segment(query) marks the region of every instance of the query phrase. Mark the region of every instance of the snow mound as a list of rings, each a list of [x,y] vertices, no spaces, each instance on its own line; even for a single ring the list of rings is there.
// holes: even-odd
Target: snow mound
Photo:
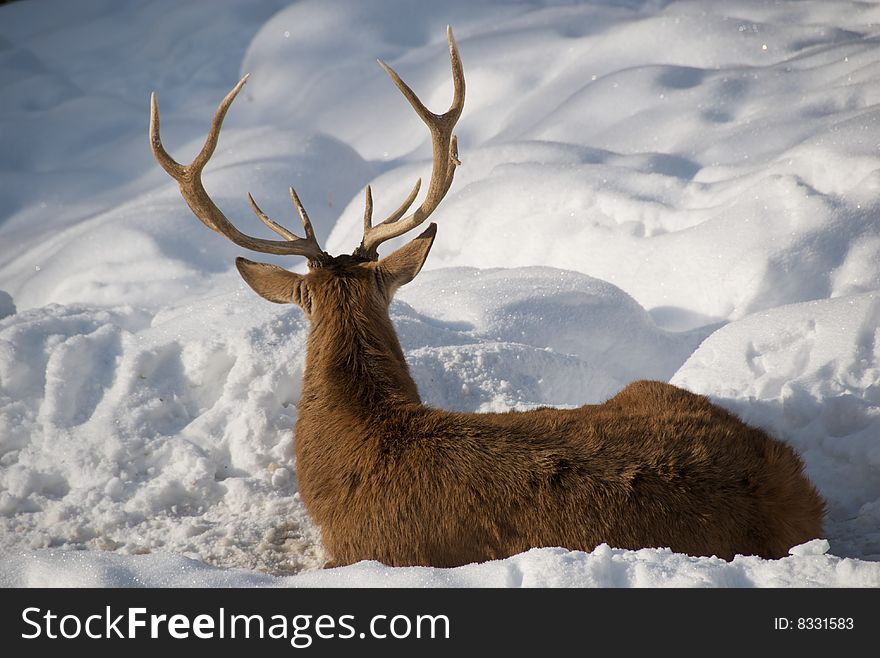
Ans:
[[[880,586],[880,564],[827,555],[815,541],[795,548],[792,556],[775,561],[738,555],[731,563],[715,558],[693,558],[664,549],[620,550],[602,544],[589,553],[552,548],[533,549],[502,561],[493,561],[450,569],[416,567],[390,568],[375,562],[362,562],[348,567],[301,573],[293,576],[275,577],[250,571],[215,568],[176,554],[160,553],[127,557],[90,551],[38,551],[0,558],[0,587],[390,587],[395,588],[452,587],[652,587],[876,587]]]
[[[752,424],[759,425],[793,445],[805,459],[807,473],[830,504],[826,526],[835,554],[880,558],[880,360],[880,293],[868,293],[781,307],[753,315],[723,327],[708,338],[673,377],[671,383],[713,397]]]
[[[277,315],[242,304],[236,294],[150,315],[129,307],[102,309],[73,305],[40,307],[0,321],[0,443],[3,447],[0,475],[0,530],[5,550],[57,546],[89,547],[134,554],[164,548],[216,562],[286,570],[319,565],[323,558],[310,525],[297,523],[305,514],[295,494],[290,433],[301,365],[277,362],[276,349],[301,354],[305,339],[305,323],[296,311]]]
[[[280,573],[319,566],[324,557],[296,491],[291,439],[305,355],[307,324],[298,308],[273,306],[257,298],[239,281],[231,291],[198,302],[169,306],[154,314],[130,307],[101,308],[78,305],[49,305],[0,320],[0,419],[0,445],[5,447],[0,474],[0,528],[4,528],[6,548],[91,547],[136,554],[156,550],[175,551],[221,565],[258,567]],[[425,281],[410,286],[405,296],[415,307],[396,301],[391,310],[414,375],[426,402],[439,406],[481,411],[598,401],[612,394],[644,364],[643,376],[653,375],[676,352],[680,363],[690,351],[685,341],[654,327],[646,312],[618,288],[579,274],[548,268],[516,270],[455,269],[425,274]],[[430,304],[444,286],[455,292],[445,304]],[[464,311],[461,320],[448,320],[458,307]]]

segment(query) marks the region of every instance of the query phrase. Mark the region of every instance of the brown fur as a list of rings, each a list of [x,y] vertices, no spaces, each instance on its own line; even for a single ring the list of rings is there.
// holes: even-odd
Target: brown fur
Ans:
[[[740,553],[772,558],[784,557],[790,547],[821,535],[824,503],[802,472],[802,461],[792,449],[700,396],[662,382],[636,381],[603,404],[563,410],[545,408],[527,412],[483,414],[453,413],[423,406],[387,312],[394,290],[416,276],[434,240],[434,226],[378,263],[343,255],[303,275],[242,259],[236,261],[245,280],[267,300],[300,304],[312,323],[295,439],[296,465],[301,495],[336,566],[370,558],[391,565],[426,565],[447,567],[509,556],[533,547],[556,546],[589,551],[602,541],[619,548],[668,547],[677,552],[730,559]]]

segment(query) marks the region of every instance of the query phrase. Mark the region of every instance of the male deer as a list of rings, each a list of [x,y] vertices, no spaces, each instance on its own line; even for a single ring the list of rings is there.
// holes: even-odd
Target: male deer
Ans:
[[[413,213],[403,217],[419,193],[418,181],[405,202],[385,220],[373,224],[371,190],[367,186],[363,239],[352,255],[329,256],[318,244],[308,217],[292,187],[290,193],[306,234],[301,238],[268,218],[248,195],[255,214],[284,240],[266,240],[239,232],[208,197],[199,176],[215,149],[224,115],[247,79],[246,75],[219,104],[204,147],[188,167],[173,161],[160,142],[157,100],[152,96],[150,132],[152,150],[161,165],[178,183],[184,200],[203,223],[242,247],[259,252],[307,257],[309,272],[303,276],[272,265],[236,258],[238,271],[253,290],[270,302],[299,304],[311,324],[296,431],[295,452],[300,492],[335,566],[371,558],[390,565],[452,566],[509,556],[533,547],[558,546],[589,551],[602,542],[621,548],[663,547],[698,556],[716,555],[730,561],[737,553],[779,558],[792,546],[820,536],[824,502],[803,474],[801,459],[788,447],[700,396],[662,382],[638,380],[604,403],[563,410],[546,408],[523,412],[477,414],[441,411],[422,404],[387,311],[395,291],[418,275],[435,238],[436,224],[383,259],[376,252],[381,244],[422,224],[449,190],[458,161],[454,129],[466,98],[463,69],[451,30],[447,32],[455,93],[447,113],[434,115],[388,65],[380,63],[430,130],[433,150],[432,174],[425,200]]]

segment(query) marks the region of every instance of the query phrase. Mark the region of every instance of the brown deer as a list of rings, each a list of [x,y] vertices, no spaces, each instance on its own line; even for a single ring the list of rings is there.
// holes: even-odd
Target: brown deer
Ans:
[[[383,259],[376,254],[379,245],[422,224],[449,190],[458,161],[456,138],[451,134],[464,106],[464,71],[451,31],[447,31],[455,93],[450,110],[440,115],[432,114],[392,69],[379,61],[431,132],[433,156],[431,179],[424,202],[404,217],[419,192],[419,182],[396,212],[374,225],[371,192],[367,186],[363,239],[352,255],[331,256],[320,248],[307,215],[292,187],[290,193],[306,234],[301,238],[269,219],[248,195],[255,214],[284,240],[259,239],[239,232],[208,197],[199,177],[216,146],[224,115],[248,77],[243,78],[218,106],[204,147],[188,167],[176,163],[161,145],[155,93],[152,98],[150,132],[152,150],[162,167],[178,182],[183,198],[200,221],[240,246],[259,252],[307,257],[309,272],[304,275],[237,257],[236,266],[249,287],[270,302],[298,304],[311,324],[295,438],[296,467],[301,494],[335,566],[371,559],[390,565],[452,566],[510,556],[533,547],[558,546],[589,551],[602,542],[621,548],[663,547],[697,556],[751,554],[769,558],[785,556],[790,547],[821,535],[824,503],[804,474],[802,461],[792,449],[700,396],[662,382],[638,380],[604,403],[563,410],[550,408],[508,413],[454,413],[423,406],[387,311],[395,291],[418,275],[435,238],[436,224]]]

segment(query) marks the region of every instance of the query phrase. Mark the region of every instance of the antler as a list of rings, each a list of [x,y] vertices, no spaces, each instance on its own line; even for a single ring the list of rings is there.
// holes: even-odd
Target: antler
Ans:
[[[253,251],[283,255],[295,255],[307,257],[310,263],[319,265],[329,260],[330,256],[321,249],[317,241],[310,220],[294,190],[290,188],[291,197],[300,217],[306,236],[302,238],[289,231],[267,217],[259,208],[249,193],[248,197],[255,214],[272,230],[283,237],[283,241],[258,238],[240,232],[224,215],[211,199],[204,188],[201,179],[201,173],[213,154],[218,141],[221,127],[228,109],[248,79],[246,74],[220,103],[211,123],[205,144],[190,165],[182,165],[174,160],[163,147],[160,136],[160,122],[158,105],[155,92],[151,95],[150,141],[153,154],[166,172],[178,182],[182,197],[198,219],[211,229],[225,236],[237,245]]]
[[[364,236],[360,245],[353,254],[371,260],[378,260],[377,248],[381,243],[404,234],[422,223],[435,210],[450,188],[456,167],[461,164],[458,158],[456,137],[451,133],[461,114],[465,98],[465,80],[461,61],[451,27],[447,27],[447,32],[454,88],[452,104],[445,114],[437,115],[428,110],[407,84],[383,60],[378,61],[431,132],[433,158],[431,178],[425,199],[415,211],[401,219],[417,196],[421,183],[420,178],[403,204],[386,219],[374,226],[372,222],[372,194],[369,185],[366,190],[366,200],[364,218]]]

